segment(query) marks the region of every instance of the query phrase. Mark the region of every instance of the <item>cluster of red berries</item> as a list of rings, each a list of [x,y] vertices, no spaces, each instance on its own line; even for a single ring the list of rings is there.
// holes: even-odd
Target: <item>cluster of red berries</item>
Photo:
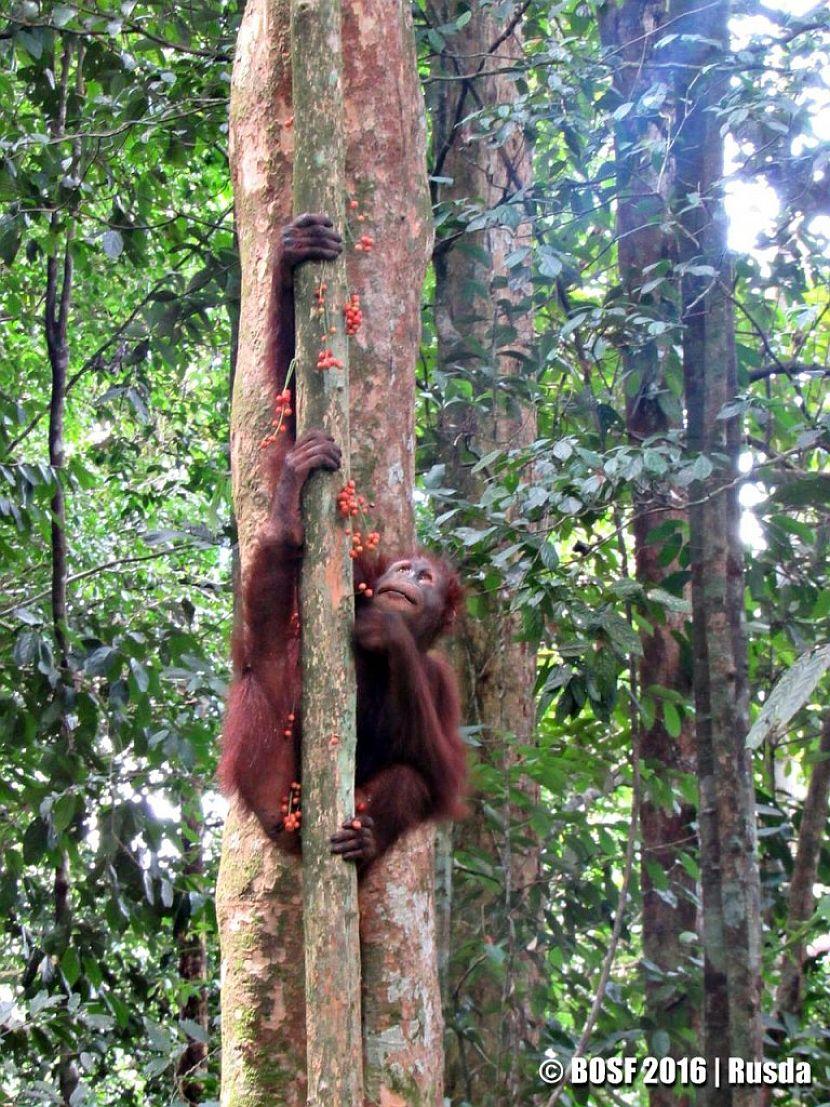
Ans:
[[[359,330],[363,321],[362,311],[360,305],[360,296],[356,293],[352,293],[343,310],[345,319],[346,333],[349,336],[355,335]]]
[[[366,582],[361,582],[358,586],[358,593],[367,598],[372,598],[373,594],[373,590],[367,586]]]
[[[357,516],[361,510],[365,509],[367,505],[367,501],[363,496],[356,493],[356,485],[354,480],[349,480],[337,495],[337,507],[340,514],[345,517]]]
[[[315,290],[314,294],[315,298],[315,303],[318,309],[322,309],[324,307],[325,303],[327,287],[327,282],[321,281],[319,285]]]
[[[278,435],[286,433],[287,429],[285,420],[293,414],[293,410],[291,406],[291,394],[290,389],[286,388],[275,396],[273,424],[276,430],[265,437],[260,441],[260,448],[263,449],[276,442]]]
[[[367,507],[371,509],[375,505],[367,502],[364,496],[357,493],[354,480],[349,480],[337,495],[337,509],[340,515],[346,518],[353,518],[364,512]],[[380,541],[380,534],[376,531],[368,532],[365,536],[358,528],[346,532],[352,538],[352,548],[349,555],[353,559],[363,552],[376,550]],[[372,592],[362,585],[358,588],[362,593],[371,596]]]
[[[293,731],[293,724],[296,718],[295,713],[291,711],[286,718],[286,726],[283,732],[284,738],[291,738]]]
[[[362,234],[355,245],[355,250],[359,252],[363,252],[370,253],[374,245],[374,238],[367,234]]]
[[[351,534],[352,542],[352,549],[349,555],[353,560],[365,551],[375,551],[380,543],[380,536],[379,532],[375,531],[370,532],[364,536],[361,531],[355,529],[351,532],[346,532]]]
[[[301,822],[301,808],[300,804],[301,788],[300,783],[295,781],[290,786],[290,792],[283,801],[281,805],[281,814],[284,816],[283,821],[284,829],[289,832],[299,830]]]
[[[342,369],[344,364],[343,361],[335,357],[331,348],[322,348],[318,353],[317,366],[317,370],[324,370],[333,368]]]

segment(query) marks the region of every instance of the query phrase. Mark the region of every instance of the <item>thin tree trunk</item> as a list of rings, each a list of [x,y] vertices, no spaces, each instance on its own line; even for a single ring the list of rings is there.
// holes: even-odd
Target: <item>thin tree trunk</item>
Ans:
[[[830,793],[830,712],[823,719],[818,761],[814,764],[804,803],[796,853],[789,890],[785,949],[781,960],[781,974],[776,994],[775,1015],[791,1014],[799,1018],[802,1012],[804,997],[804,963],[806,955],[804,940],[797,935],[811,917],[815,908],[814,887],[817,881],[821,848],[824,842],[828,816],[828,797]]]
[[[726,222],[720,190],[723,173],[723,144],[715,106],[725,90],[725,74],[719,70],[728,41],[729,0],[702,8],[691,0],[681,0],[672,10],[677,45],[678,121],[675,142],[681,254],[685,269],[682,285],[684,371],[689,451],[707,457],[714,467],[710,476],[691,485],[689,510],[692,581],[694,669],[699,790],[699,822],[704,920],[704,1047],[710,1066],[729,1055],[754,1060],[761,1055],[759,882],[755,844],[755,812],[751,762],[745,746],[747,701],[746,649],[743,632],[743,553],[738,536],[739,514],[737,492],[739,428],[733,420],[718,419],[721,409],[735,394],[735,344],[730,295],[731,270],[726,241]],[[706,1088],[706,1104],[755,1104],[761,1100],[758,1089],[710,1085]]]
[[[640,290],[675,253],[673,236],[667,229],[674,171],[669,152],[672,99],[651,110],[639,106],[646,91],[664,82],[661,53],[653,50],[667,15],[666,0],[626,0],[600,8],[601,38],[614,66],[614,87],[620,102],[636,105],[614,126],[617,173],[617,244],[620,281],[633,313],[673,317],[671,288],[659,285],[645,296]],[[696,882],[681,863],[682,854],[695,848],[694,807],[676,800],[671,806],[654,800],[646,787],[641,796],[641,883],[643,899],[642,933],[646,1010],[651,1026],[672,1035],[672,1055],[689,1054],[689,1034],[695,1030],[698,1014],[689,986],[690,956],[679,935],[696,930]],[[669,390],[665,369],[673,354],[673,335],[660,342],[635,334],[627,337],[620,348],[626,385],[626,426],[635,446],[678,427],[681,414]],[[641,634],[644,652],[637,677],[645,695],[652,686],[688,695],[690,688],[678,644],[686,622],[684,614],[667,611],[664,622]],[[676,560],[663,565],[660,545],[649,541],[650,530],[669,519],[684,520],[686,513],[672,508],[666,496],[656,493],[635,496],[634,542],[638,578],[648,587],[659,586],[681,567]],[[642,729],[641,757],[663,782],[678,784],[679,774],[694,773],[694,730],[690,719],[684,718],[678,738],[669,735],[658,700],[652,725]],[[651,1085],[648,1090],[651,1107],[683,1107],[690,1102],[687,1092],[667,1086]],[[653,151],[666,151],[658,163]]]
[[[71,302],[73,271],[71,244],[73,236],[71,221],[63,230],[57,210],[50,220],[52,232],[57,242],[64,238],[63,256],[61,261],[57,243],[47,260],[44,326],[51,378],[48,435],[48,450],[54,490],[50,503],[51,517],[51,611],[57,663],[62,677],[55,694],[61,698],[72,680],[68,665],[66,628],[67,610],[67,563],[66,510],[63,477],[65,458],[64,424],[68,359],[68,319]],[[61,937],[61,953],[70,941],[71,918],[69,861],[65,852],[55,870],[53,890],[55,925]],[[66,131],[67,106],[72,53],[70,44],[65,42],[62,52],[58,103],[51,130],[54,140],[62,139]],[[77,1065],[70,1053],[63,1051],[58,1064],[58,1080],[62,1101],[68,1106],[79,1082]],[[61,713],[60,726],[61,740],[67,747],[71,745],[71,734]]]
[[[298,433],[318,426],[334,436],[344,453],[342,473],[313,473],[302,496],[305,548],[301,571],[300,612],[302,631],[302,769],[303,909],[306,983],[307,1101],[310,1107],[353,1107],[363,1096],[357,881],[355,868],[330,853],[331,830],[354,814],[355,732],[355,675],[351,641],[354,612],[350,542],[336,508],[336,494],[350,475],[348,346],[341,306],[348,298],[345,257],[335,262],[299,270],[295,284]],[[295,150],[293,185],[295,213],[325,211],[340,230],[344,227],[345,150],[340,0],[291,0],[291,32]],[[321,371],[316,366],[320,348],[330,348],[343,367]],[[323,296],[334,335],[321,322],[316,305],[323,273],[327,287]]]
[[[420,290],[432,239],[424,159],[424,123],[408,6],[400,0],[354,0],[344,11],[348,193],[359,205],[349,213],[351,238],[367,233],[376,239],[372,253],[348,251],[349,289],[360,294],[365,322],[350,344],[353,470],[360,491],[376,504],[372,512],[385,551],[410,550],[413,542],[414,384],[420,329]],[[291,183],[294,139],[286,0],[248,0],[237,46],[231,103],[231,148],[243,282],[239,350],[232,422],[232,461],[243,565],[268,500],[257,445],[270,428],[273,373],[267,354],[275,310],[270,275],[278,230],[292,216]],[[223,1103],[225,1107],[298,1106],[305,1102],[305,1042],[299,866],[267,845],[254,822],[231,810],[226,827],[217,897],[223,958]],[[441,1018],[433,928],[432,828],[423,826],[398,843],[375,865],[360,891],[363,986],[364,1071],[367,1103],[434,1105],[441,1102]]]
[[[799,1020],[803,1012],[805,979],[804,967],[807,953],[803,931],[814,912],[816,899],[814,889],[817,880],[821,849],[825,840],[830,792],[830,712],[823,719],[818,754],[820,759],[814,764],[802,810],[802,816],[789,888],[787,921],[784,937],[785,942],[780,961],[780,974],[774,1002],[773,1019],[780,1024],[787,1015]],[[773,1100],[773,1087],[765,1087],[762,1091],[762,1107],[769,1107]],[[783,1027],[767,1031],[778,1043],[785,1043],[787,1036]]]
[[[493,855],[504,884],[492,892],[468,885],[452,891],[452,914],[448,929],[450,948],[493,942],[502,944],[508,953],[502,978],[449,965],[445,997],[449,1017],[457,1024],[447,1068],[448,1093],[479,1105],[518,1102],[524,1091],[523,1061],[538,1041],[530,997],[539,977],[527,947],[526,924],[539,917],[534,888],[538,869],[538,841],[520,826],[539,794],[535,785],[520,776],[518,747],[533,741],[535,652],[530,644],[516,640],[521,627],[500,593],[482,620],[463,619],[456,634],[469,720],[480,725],[481,759],[498,770],[505,787],[499,827],[479,808],[456,832],[461,845]],[[498,227],[438,244],[435,256],[437,359],[442,371],[472,380],[478,397],[486,390],[488,406],[455,404],[439,415],[439,456],[448,474],[447,483],[472,505],[479,504],[481,482],[470,470],[477,458],[495,449],[520,450],[536,437],[533,405],[522,403],[520,387],[505,397],[504,385],[521,381],[524,363],[517,351],[529,352],[533,337],[530,273],[531,225],[524,217],[516,228]],[[480,77],[478,70],[498,68],[498,58],[522,56],[518,9],[506,26],[477,3],[463,32],[453,36],[434,68],[434,174],[452,181],[434,185],[434,198],[445,205],[477,198],[486,208],[512,199],[523,212],[521,190],[530,185],[530,149],[520,128],[501,147],[476,138],[474,123],[464,120],[482,106],[508,105],[518,98],[515,83],[502,76]],[[437,23],[451,23],[465,8],[453,0],[443,0],[433,10]],[[466,1041],[460,1012],[474,1009],[477,1050]],[[507,255],[524,248],[526,255],[521,265],[507,268]],[[470,74],[470,81],[443,80],[463,74]]]
[[[204,1091],[201,1079],[207,1058],[208,1006],[206,987],[207,967],[206,947],[203,935],[193,928],[188,920],[176,937],[179,952],[178,967],[179,977],[191,990],[180,1010],[180,1018],[195,1025],[200,1031],[199,1035],[187,1034],[188,1043],[179,1060],[176,1069],[177,1085],[182,1098],[189,1106],[201,1103]],[[187,841],[182,872],[189,888],[191,877],[199,886],[205,870],[202,843],[202,819],[200,801],[201,794],[198,784],[194,781],[195,794],[192,811],[185,815]]]

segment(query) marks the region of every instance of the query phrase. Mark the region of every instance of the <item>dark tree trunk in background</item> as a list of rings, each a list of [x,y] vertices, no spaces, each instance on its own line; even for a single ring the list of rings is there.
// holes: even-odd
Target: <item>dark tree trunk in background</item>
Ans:
[[[685,269],[682,282],[683,350],[689,453],[704,455],[713,465],[712,473],[689,488],[693,619],[694,679],[699,789],[699,817],[704,927],[704,1048],[711,1067],[716,1057],[758,1058],[761,1052],[759,883],[756,852],[754,790],[750,759],[746,748],[748,683],[743,618],[743,551],[739,537],[740,508],[737,496],[738,457],[740,428],[735,419],[718,419],[720,411],[736,392],[735,338],[731,298],[732,274],[726,239],[727,225],[720,191],[723,174],[723,142],[716,107],[728,84],[722,67],[728,40],[729,3],[725,0],[703,7],[683,0],[672,7],[678,107],[675,141],[680,260]],[[707,1086],[705,1103],[751,1105],[760,1102],[759,1089],[722,1086],[720,1090]]]
[[[177,1085],[182,1099],[188,1104],[196,1105],[202,1101],[203,1091],[201,1076],[207,1060],[208,1008],[206,985],[207,973],[207,957],[203,934],[191,926],[189,917],[176,936],[179,955],[178,966],[179,977],[187,985],[189,992],[180,1010],[180,1019],[194,1024],[202,1031],[198,1035],[187,1033],[188,1043],[176,1066]],[[198,800],[200,790],[194,781],[194,810],[185,815],[186,839],[187,843],[182,873],[187,883],[185,893],[189,892],[191,879],[195,889],[201,888],[205,868],[202,844],[202,815]]]
[[[804,803],[796,853],[789,890],[786,939],[788,943],[782,958],[780,979],[776,994],[775,1012],[779,1017],[788,1013],[800,1018],[804,1000],[804,964],[806,953],[804,940],[794,938],[814,912],[816,899],[814,889],[818,876],[818,864],[827,826],[830,785],[830,712],[824,716],[819,749],[819,760],[814,764]]]
[[[509,105],[518,98],[514,82],[504,75],[481,77],[476,70],[500,68],[498,60],[522,56],[518,6],[495,21],[489,9],[474,3],[470,22],[452,38],[433,68],[433,174],[453,181],[435,186],[435,198],[441,205],[479,200],[485,208],[513,199],[516,218],[513,228],[497,227],[438,244],[435,257],[437,361],[442,372],[473,382],[473,393],[486,402],[446,406],[439,415],[437,460],[446,465],[447,482],[471,507],[469,518],[474,526],[482,484],[470,470],[477,459],[495,449],[520,450],[535,439],[534,405],[521,401],[523,362],[514,351],[529,351],[532,340],[530,265],[531,230],[520,191],[530,185],[530,150],[519,125],[501,146],[477,139],[475,122],[460,122],[483,106]],[[463,951],[456,964],[449,964],[445,1002],[454,1033],[448,1041],[447,1091],[455,1101],[465,1098],[478,1106],[521,1101],[526,1053],[537,1044],[531,993],[538,976],[526,948],[525,926],[539,921],[534,882],[538,871],[538,842],[520,826],[538,795],[537,787],[521,777],[518,747],[533,742],[535,653],[529,644],[516,641],[520,621],[508,612],[509,596],[503,591],[486,602],[486,614],[478,619],[465,618],[458,627],[456,655],[465,692],[467,722],[479,726],[480,758],[505,789],[497,825],[476,805],[472,817],[456,829],[456,845],[487,856],[505,883],[487,890],[469,881],[452,886],[451,918],[444,932],[452,951]],[[500,976],[488,972],[484,963],[470,971],[488,942],[503,944],[507,954]],[[430,10],[439,24],[453,22],[464,9],[456,0],[443,0]],[[528,254],[521,264],[508,269],[505,258],[522,247]],[[469,82],[439,79],[470,73]]]
[[[614,67],[614,87],[620,102],[635,105],[615,126],[617,177],[617,248],[621,287],[631,313],[677,323],[669,279],[644,293],[642,287],[656,281],[674,259],[674,238],[669,228],[669,206],[674,180],[670,145],[672,97],[668,96],[651,111],[641,106],[646,93],[666,86],[661,54],[653,49],[667,15],[666,0],[623,0],[621,4],[609,3],[599,12],[602,40]],[[652,773],[661,793],[670,785],[676,798],[679,775],[695,773],[693,722],[685,717],[678,737],[672,737],[666,727],[660,699],[654,699],[654,723],[643,727],[641,742],[644,782],[640,811],[642,844],[643,948],[647,1026],[671,1034],[673,1056],[693,1053],[697,1008],[688,984],[692,969],[688,948],[679,935],[696,930],[695,880],[680,862],[683,852],[694,853],[694,809],[681,801],[668,804],[648,787]],[[673,349],[677,334],[672,330],[661,340],[646,338],[642,328],[632,327],[621,349],[626,385],[626,425],[633,445],[660,438],[680,425],[681,410],[670,384],[678,385],[681,369]],[[655,687],[687,696],[691,688],[678,641],[687,620],[683,614],[667,611],[664,622],[642,636],[643,655],[638,674],[641,700]],[[685,512],[661,493],[635,496],[634,540],[638,579],[648,588],[662,586],[680,567],[677,561],[661,562],[662,544],[649,540],[651,530],[670,519],[685,520]],[[651,1107],[680,1107],[689,1103],[688,1094],[667,1086],[649,1086]]]
[[[51,216],[52,247],[47,259],[44,313],[44,328],[51,378],[48,433],[49,462],[54,489],[50,503],[51,574],[50,603],[57,666],[62,677],[54,693],[60,704],[58,724],[60,746],[67,754],[72,746],[72,734],[66,723],[66,700],[72,682],[67,653],[67,598],[68,548],[64,469],[66,457],[64,426],[69,357],[68,326],[74,270],[71,246],[74,235],[74,224],[71,215],[64,221],[57,206]],[[63,46],[57,77],[59,83],[55,115],[51,127],[52,140],[61,142],[66,134],[69,94],[82,92],[82,49],[80,45],[74,50],[67,40]],[[59,957],[70,944],[72,916],[70,897],[71,879],[68,856],[64,852],[55,870],[53,888],[55,925]],[[78,1067],[72,1055],[63,1051],[58,1062],[58,1083],[63,1103],[68,1106],[79,1083]],[[79,149],[75,143],[70,174],[77,168]],[[70,84],[74,66],[74,90]]]
[[[830,791],[830,712],[823,719],[817,760],[813,766],[803,808],[789,890],[787,919],[780,965],[780,975],[776,991],[773,1018],[779,1024],[788,1016],[800,1021],[804,1007],[806,944],[803,929],[814,913],[816,902],[814,887],[817,881],[821,849],[826,837]],[[769,1032],[775,1041],[783,1044],[783,1057],[788,1055],[788,1036],[783,1028],[776,1028]],[[765,1087],[762,1098],[763,1107],[768,1107],[773,1101],[773,1088]]]

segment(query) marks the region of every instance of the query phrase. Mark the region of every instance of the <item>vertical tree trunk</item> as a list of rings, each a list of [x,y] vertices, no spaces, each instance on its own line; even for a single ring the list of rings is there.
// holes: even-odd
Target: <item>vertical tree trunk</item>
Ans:
[[[530,150],[520,127],[500,147],[477,138],[475,122],[460,122],[483,105],[509,105],[517,99],[516,85],[506,75],[479,77],[479,69],[499,69],[499,59],[522,56],[518,9],[506,25],[475,3],[469,23],[449,41],[434,69],[434,175],[452,179],[450,184],[435,184],[435,198],[444,204],[476,198],[487,208],[512,199],[520,214],[515,227],[496,227],[437,246],[435,310],[439,365],[444,372],[473,380],[477,395],[486,389],[488,404],[455,404],[441,413],[438,430],[439,458],[446,466],[449,484],[471,504],[479,503],[481,483],[470,471],[477,458],[495,449],[520,450],[535,438],[535,413],[508,386],[522,376],[523,360],[514,352],[529,351],[533,339],[530,275],[531,227],[523,212],[521,190],[530,184]],[[451,945],[502,942],[508,953],[502,978],[458,968],[448,970],[448,1012],[459,1024],[447,1070],[448,1093],[478,1104],[517,1103],[523,1094],[523,1060],[536,1041],[531,996],[536,974],[522,938],[523,927],[535,916],[533,884],[538,870],[538,842],[519,829],[529,803],[537,800],[537,787],[520,777],[517,747],[533,741],[535,653],[530,644],[516,641],[520,622],[506,610],[506,597],[502,594],[489,603],[486,619],[464,619],[457,631],[468,716],[480,726],[481,758],[497,769],[506,787],[497,829],[480,808],[457,832],[462,845],[491,854],[505,884],[491,893],[478,887],[452,893]],[[453,0],[443,0],[433,9],[437,24],[452,23],[466,7]],[[471,1050],[460,1027],[465,1006],[475,1010],[475,1032],[482,1049]],[[506,256],[522,248],[527,254],[520,265],[507,269]],[[451,80],[468,73],[468,81]]]
[[[344,9],[347,92],[347,174],[351,196],[359,203],[351,226],[354,237],[367,232],[376,239],[373,252],[350,256],[350,287],[360,294],[365,322],[351,344],[353,475],[374,505],[371,512],[385,552],[409,552],[415,543],[413,502],[415,373],[421,333],[421,291],[433,237],[425,158],[425,124],[409,5],[401,0],[353,0]],[[434,829],[424,825],[397,842],[372,869],[360,890],[360,924],[362,948],[365,1102],[393,1107],[431,1107],[442,1102],[443,1074],[442,1022],[434,925]]]
[[[828,797],[830,793],[830,712],[823,719],[818,761],[814,764],[804,804],[801,823],[789,891],[786,938],[787,942],[781,964],[781,975],[776,993],[775,1012],[779,1017],[784,1014],[801,1015],[803,1006],[805,943],[795,936],[812,916],[815,906],[814,886],[817,880],[818,866],[828,818]]]
[[[71,214],[64,227],[57,208],[51,216],[50,225],[54,243],[47,259],[44,327],[51,377],[48,434],[49,463],[55,488],[50,502],[51,518],[51,612],[57,664],[62,678],[54,693],[61,704],[59,723],[61,745],[68,750],[73,740],[64,715],[66,696],[72,680],[67,653],[67,568],[68,548],[64,481],[65,451],[64,424],[66,400],[67,370],[69,361],[68,322],[71,303],[74,265],[71,250],[73,231]],[[70,889],[71,881],[68,856],[64,852],[55,870],[53,888],[55,926],[63,953],[70,941],[71,919]],[[67,40],[62,48],[57,105],[51,128],[52,140],[63,141],[66,129],[69,84],[73,55],[71,46]],[[78,1067],[70,1053],[62,1051],[58,1064],[58,1082],[63,1103],[68,1106],[79,1082]],[[76,81],[80,84],[82,54],[79,49],[76,56]],[[74,151],[73,164],[77,164],[78,148]]]
[[[410,549],[413,541],[414,381],[420,331],[420,293],[432,236],[424,160],[424,123],[408,6],[400,0],[353,0],[342,13],[346,85],[346,166],[349,195],[359,202],[349,221],[353,240],[367,232],[376,240],[371,254],[347,251],[350,289],[360,294],[365,323],[350,343],[353,473],[362,492],[376,504],[373,513],[386,550]],[[267,501],[257,444],[269,429],[272,403],[268,342],[275,309],[269,277],[278,228],[290,218],[293,134],[286,0],[248,0],[239,37],[232,89],[231,146],[243,279],[243,297],[232,431],[234,487],[243,565]],[[255,825],[232,808],[226,827],[217,897],[223,957],[223,1107],[305,1104],[305,1042],[302,976],[303,952],[298,864],[272,850]],[[429,1105],[441,1103],[441,1018],[433,928],[432,829],[424,826],[398,843],[374,868],[360,890],[366,1100],[371,1103]]]
[[[623,0],[600,9],[600,35],[614,67],[614,87],[620,102],[635,106],[614,126],[617,175],[617,245],[620,282],[632,313],[671,318],[674,314],[668,282],[645,295],[640,291],[675,254],[673,237],[667,229],[674,173],[669,151],[671,97],[652,110],[641,107],[650,88],[659,89],[665,80],[661,53],[653,50],[667,16],[666,0]],[[696,883],[680,862],[682,854],[693,847],[695,809],[677,801],[670,806],[651,797],[646,778],[640,808],[642,843],[641,883],[643,899],[642,943],[644,960],[649,966],[645,981],[646,1011],[651,1026],[671,1034],[673,1055],[696,1052],[688,1049],[698,1013],[688,988],[689,954],[679,935],[696,929]],[[627,335],[621,351],[626,387],[626,425],[635,446],[678,427],[681,412],[670,390],[668,375],[679,372],[671,333],[660,343],[637,332]],[[673,690],[686,697],[690,690],[678,642],[685,625],[685,615],[666,612],[665,623],[642,635],[643,652],[638,681],[645,696],[651,687]],[[642,730],[641,756],[647,773],[653,769],[662,783],[677,784],[679,774],[695,772],[694,739],[692,721],[685,718],[678,739],[668,733],[658,701],[652,725]],[[674,561],[664,566],[660,559],[661,547],[649,542],[649,531],[669,519],[685,519],[685,513],[670,508],[667,496],[642,493],[635,498],[634,542],[638,577],[646,587],[659,586],[681,567]],[[689,1102],[688,1094],[669,1086],[651,1085],[648,1090],[651,1107],[681,1107]],[[665,151],[659,162],[653,151]]]
[[[180,1011],[180,1018],[195,1025],[202,1031],[200,1035],[188,1034],[188,1043],[178,1062],[176,1069],[177,1085],[182,1099],[190,1106],[201,1103],[204,1089],[201,1080],[207,1056],[208,1012],[206,986],[207,962],[204,936],[188,922],[176,936],[179,953],[178,968],[179,978],[192,988]],[[182,873],[188,881],[192,877],[199,886],[204,873],[204,858],[202,846],[202,820],[201,805],[195,801],[193,808],[185,817],[187,843]],[[200,796],[198,785],[194,780],[195,796]]]
[[[355,674],[351,643],[354,608],[350,546],[334,501],[350,470],[348,346],[341,306],[347,299],[346,264],[343,256],[334,263],[300,269],[295,282],[298,432],[321,426],[343,447],[343,473],[313,473],[303,493],[305,548],[301,571],[300,612],[302,631],[302,764],[303,914],[305,949],[308,1107],[350,1107],[361,1102],[363,1092],[357,887],[356,868],[331,855],[329,839],[333,829],[354,813],[355,735]],[[291,35],[295,148],[293,185],[294,212],[325,211],[340,230],[344,226],[346,184],[340,0],[291,0]],[[320,371],[316,366],[318,350],[329,347],[344,367]],[[335,332],[332,336],[315,306],[322,274],[326,275],[325,310]]]
[[[275,380],[269,352],[277,307],[273,276],[279,229],[292,217],[291,162],[292,151],[288,0],[248,0],[238,36],[231,93],[230,147],[242,281],[242,291],[231,429],[231,456],[235,513],[238,522],[241,570],[244,574],[255,534],[265,515],[269,491],[260,467],[259,441],[270,431]],[[306,1097],[302,903],[299,860],[279,854],[265,839],[255,819],[246,817],[232,804],[226,824],[216,895],[222,954],[222,1107],[304,1107]]]
[[[677,41],[678,120],[675,143],[681,255],[685,270],[682,284],[684,377],[690,453],[705,455],[714,467],[710,476],[691,485],[690,517],[694,663],[705,966],[704,1046],[710,1064],[729,1055],[754,1060],[761,1053],[759,884],[755,844],[755,812],[751,762],[745,747],[747,700],[746,650],[743,633],[743,553],[738,536],[737,459],[739,428],[734,420],[718,419],[722,407],[736,391],[734,331],[731,304],[731,269],[726,242],[726,221],[720,192],[723,173],[723,145],[715,106],[725,90],[725,74],[719,70],[728,41],[729,0],[702,9],[688,0],[680,0],[672,10]],[[759,1103],[758,1089],[708,1086],[706,1103]]]

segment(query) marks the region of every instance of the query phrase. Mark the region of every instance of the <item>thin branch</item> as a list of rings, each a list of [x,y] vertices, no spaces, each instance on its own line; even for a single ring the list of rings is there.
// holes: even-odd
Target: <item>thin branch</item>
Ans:
[[[207,242],[209,236],[201,236],[197,242],[188,246],[187,250],[163,277],[159,278],[147,293],[124,320],[67,381],[66,390],[67,395],[85,374],[91,370],[97,368],[103,355],[129,327],[141,311],[166,284],[171,274],[179,271],[196,251]],[[6,447],[5,456],[9,456],[31,433],[41,421],[46,412],[42,411],[33,417],[23,430]],[[224,218],[232,209],[232,205],[219,217]]]
[[[440,176],[445,161],[455,141],[455,133],[461,121],[466,100],[467,93],[473,91],[473,81],[482,77],[487,61],[514,32],[530,5],[531,0],[524,0],[516,10],[504,29],[493,41],[486,51],[476,70],[472,74],[466,75],[461,74],[459,62],[456,56],[448,52],[444,55],[450,58],[456,70],[457,77],[464,82],[460,91],[452,124],[448,131],[441,149],[436,157],[431,176]],[[434,192],[434,182],[431,182],[431,187]]]
[[[778,361],[770,365],[763,366],[749,372],[749,378],[750,382],[760,381],[776,375],[784,375],[789,377],[801,375],[807,375],[813,378],[822,378],[830,376],[830,367],[821,365],[817,363],[806,363],[793,360],[785,362]]]
[[[190,543],[183,543],[147,554],[116,558],[93,567],[67,576],[65,584],[69,585],[92,576],[128,565],[144,562],[161,558],[171,554],[194,549]],[[28,606],[36,603],[50,595],[50,590],[46,589],[41,592],[27,598],[21,599],[5,608],[0,610],[0,618],[6,617],[19,608]]]

